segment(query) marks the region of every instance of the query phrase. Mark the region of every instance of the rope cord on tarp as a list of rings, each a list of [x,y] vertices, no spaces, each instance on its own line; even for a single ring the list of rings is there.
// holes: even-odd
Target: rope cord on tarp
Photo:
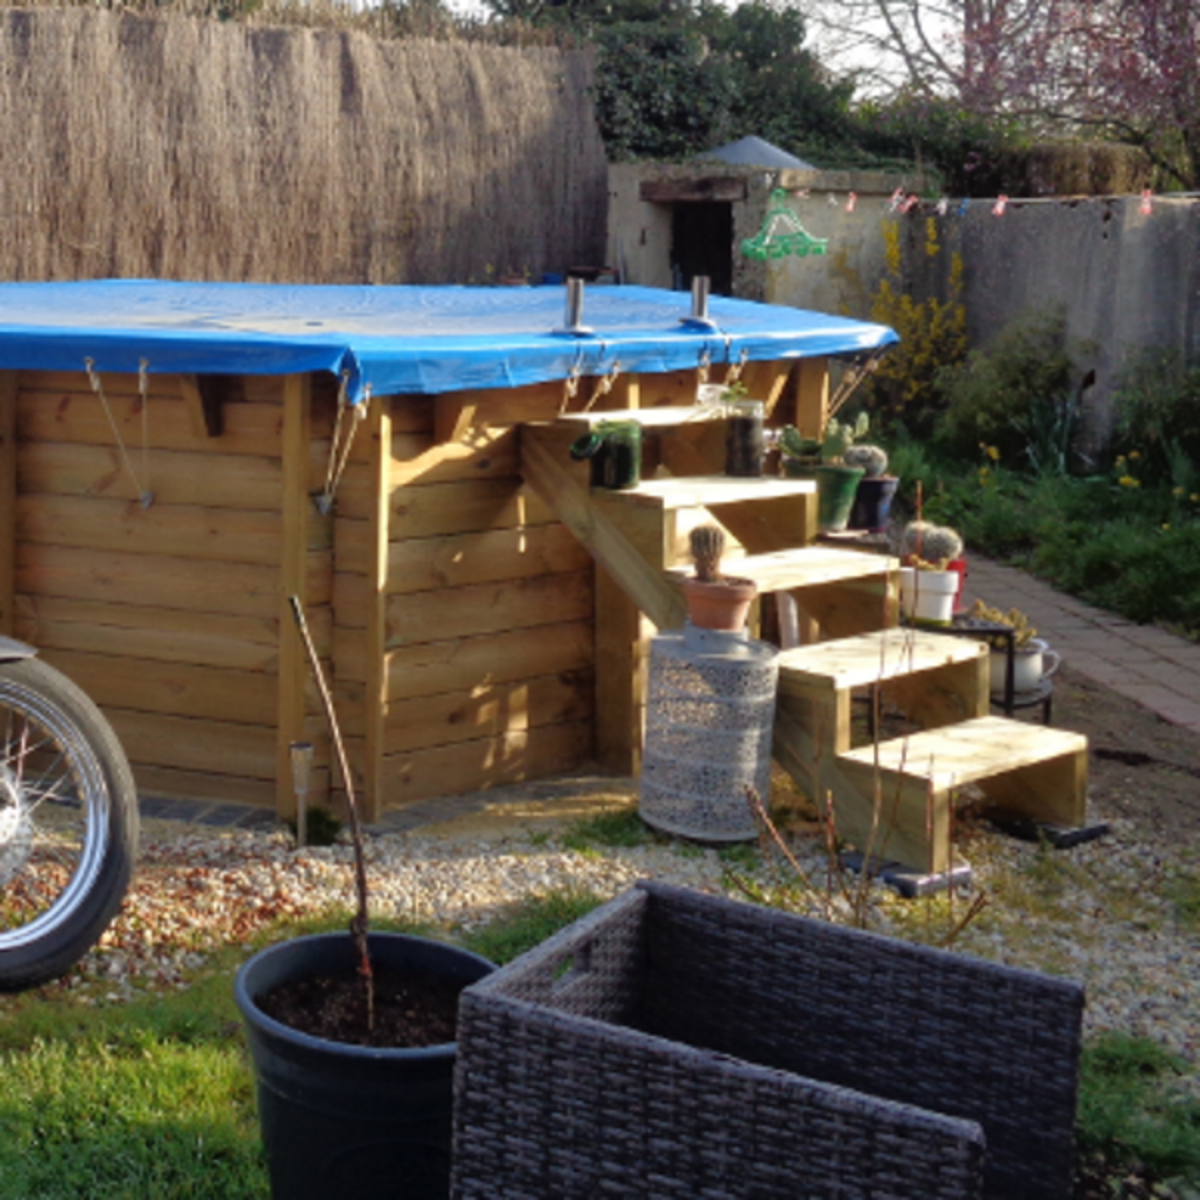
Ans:
[[[724,383],[727,388],[737,383],[740,378],[749,355],[748,349],[743,347],[736,362],[732,362],[732,339],[726,338],[726,358],[728,363]]]
[[[621,372],[622,366],[619,360],[614,360],[609,372],[600,377],[597,381],[590,398],[584,406],[582,411],[587,412],[591,410],[600,398],[610,392]],[[599,360],[603,362],[603,346]]]
[[[88,356],[84,361],[86,373],[93,391],[99,399],[115,439],[122,463],[133,484],[142,508],[149,508],[153,503],[155,497],[149,489],[148,409],[148,361],[144,359],[139,360],[138,385],[142,411],[142,456],[145,479],[145,486],[140,480],[112,410],[111,405],[104,391],[100,375],[96,372],[94,360]]]
[[[336,492],[346,465],[355,434],[367,415],[371,397],[371,384],[365,384],[361,401],[351,406],[348,396],[350,372],[344,369],[341,376],[337,400],[337,409],[324,486],[316,502],[318,510],[324,515],[332,510]]]
[[[583,368],[583,352],[581,348],[564,381],[563,395],[559,409],[560,416],[568,410],[571,402],[577,395]]]

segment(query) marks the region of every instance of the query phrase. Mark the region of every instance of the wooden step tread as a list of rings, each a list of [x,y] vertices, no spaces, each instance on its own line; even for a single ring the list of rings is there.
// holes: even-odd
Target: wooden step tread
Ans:
[[[726,415],[719,406],[668,406],[615,410],[590,410],[586,412],[564,412],[556,419],[560,422],[575,424],[591,428],[603,422],[619,421],[634,422],[645,428],[669,428],[697,422],[707,422],[726,419]]]
[[[739,557],[729,556],[722,562],[725,573],[732,576],[752,579],[762,592],[778,592],[823,584],[875,577],[898,570],[899,562],[881,555],[865,555],[859,552],[814,545]],[[670,568],[668,574],[677,579],[693,575],[690,565]]]
[[[802,692],[816,682],[837,690],[850,689],[984,657],[989,653],[986,643],[906,628],[893,628],[782,651],[779,659],[781,692],[787,693],[790,685],[799,687]]]
[[[887,774],[930,783],[935,790],[986,780],[1007,771],[1027,767],[1065,756],[1086,754],[1087,740],[1084,735],[995,716],[983,716],[960,723],[847,751],[838,756],[838,765],[856,772],[880,770]]]
[[[740,478],[721,475],[646,479],[635,488],[619,491],[596,491],[596,495],[606,504],[625,504],[657,509],[665,511],[809,495],[816,494],[816,481],[761,477]]]

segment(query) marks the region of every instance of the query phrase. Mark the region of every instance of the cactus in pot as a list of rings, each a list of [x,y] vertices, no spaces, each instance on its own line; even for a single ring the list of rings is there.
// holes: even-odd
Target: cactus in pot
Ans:
[[[757,593],[757,586],[752,580],[727,576],[722,573],[720,566],[726,543],[726,535],[722,528],[711,523],[693,528],[689,535],[689,547],[695,571],[694,576],[681,581],[691,624],[702,629],[738,632],[744,629],[749,608]]]
[[[848,445],[843,454],[843,461],[849,466],[862,468],[865,480],[883,477],[887,470],[889,459],[886,451],[878,446],[870,444]]]
[[[902,544],[902,555],[910,564],[924,570],[945,570],[950,563],[962,558],[963,542],[957,531],[948,526],[942,526],[921,520],[911,522],[905,527]]]
[[[720,563],[725,549],[726,539],[724,531],[717,525],[702,525],[691,529],[689,536],[689,543],[697,580],[710,583],[719,582],[722,577],[720,573]]]

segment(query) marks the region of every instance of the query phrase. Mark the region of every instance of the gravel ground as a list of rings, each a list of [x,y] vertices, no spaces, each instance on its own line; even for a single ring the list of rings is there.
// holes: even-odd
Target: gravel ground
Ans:
[[[852,875],[830,887],[827,855],[802,820],[784,831],[813,887],[796,887],[797,873],[777,855],[757,856],[659,841],[629,848],[566,849],[563,825],[470,819],[422,832],[390,833],[368,839],[368,870],[373,912],[447,927],[480,925],[513,900],[571,885],[612,896],[645,876],[713,892],[741,894],[744,885],[782,889],[796,909],[853,921],[856,911],[873,929],[935,944],[944,940],[976,898],[985,904],[953,941],[960,952],[1082,979],[1088,990],[1087,1031],[1116,1030],[1151,1035],[1200,1068],[1200,933],[1184,921],[1174,898],[1178,879],[1200,876],[1200,853],[1151,840],[1132,821],[1116,817],[1107,836],[1067,850],[1052,850],[998,835],[983,824],[965,830],[963,849],[974,868],[973,888],[959,895],[903,900],[881,884],[865,888]],[[150,822],[145,832],[138,875],[122,912],[92,954],[60,985],[95,1003],[121,1002],[147,990],[186,986],[186,975],[215,947],[248,942],[255,932],[281,918],[293,918],[353,904],[352,854],[348,845],[295,850],[288,832],[217,831],[178,822]],[[1200,1097],[1200,1069],[1185,1084]],[[608,806],[632,801],[609,791]]]

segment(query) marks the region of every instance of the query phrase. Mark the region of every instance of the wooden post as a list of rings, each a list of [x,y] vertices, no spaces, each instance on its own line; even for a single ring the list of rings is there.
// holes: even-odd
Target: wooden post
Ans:
[[[388,713],[386,646],[386,611],[389,558],[389,529],[392,439],[392,410],[390,397],[381,397],[372,401],[368,416],[369,474],[368,493],[370,497],[368,552],[369,606],[366,615],[366,686],[364,690],[365,758],[363,765],[363,820],[369,824],[377,821],[385,808],[383,752]]]
[[[15,622],[15,589],[17,470],[16,424],[16,406],[18,386],[18,372],[10,370],[0,372],[0,634],[13,635]]]
[[[804,358],[797,362],[794,374],[795,408],[794,418],[784,418],[784,423],[793,423],[805,437],[820,437],[824,431],[828,416],[829,394],[829,377],[828,360],[824,358]]]
[[[291,777],[291,744],[307,740],[305,730],[308,666],[304,646],[289,603],[289,596],[297,595],[303,605],[307,600],[307,559],[308,531],[312,502],[309,492],[309,470],[312,424],[312,391],[310,375],[291,375],[285,380],[282,443],[282,537],[279,604],[279,653],[276,746],[276,813],[282,818],[294,816],[296,800]],[[311,799],[319,804],[323,797],[317,796]]]

